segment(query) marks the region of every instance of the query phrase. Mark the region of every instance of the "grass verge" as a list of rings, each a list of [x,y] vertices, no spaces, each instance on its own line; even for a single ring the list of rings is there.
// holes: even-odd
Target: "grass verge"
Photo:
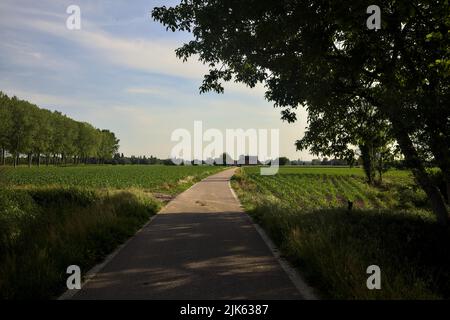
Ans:
[[[44,299],[55,298],[64,290],[67,277],[66,268],[73,264],[80,266],[84,272],[97,263],[137,231],[159,209],[160,203],[148,195],[137,190],[129,191],[97,191],[81,188],[40,188],[0,189],[0,299]]]

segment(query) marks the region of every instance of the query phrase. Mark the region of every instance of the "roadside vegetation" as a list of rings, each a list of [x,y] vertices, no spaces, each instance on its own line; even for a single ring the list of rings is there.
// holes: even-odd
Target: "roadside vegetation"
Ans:
[[[408,171],[393,170],[386,172],[383,184],[376,186],[367,184],[363,170],[356,168],[282,168],[276,176],[260,176],[258,168],[244,167],[234,177],[232,184],[245,208],[258,223],[265,229],[287,258],[294,263],[325,298],[344,299],[448,299],[450,295],[450,251],[446,243],[450,242],[450,230],[436,223],[436,216],[431,213],[426,195],[416,184]],[[368,290],[366,284],[367,277],[366,268],[371,265],[380,265],[382,277],[382,290]],[[352,210],[348,210],[349,200],[353,205]]]
[[[153,215],[157,213],[163,202],[203,178],[222,169],[218,167],[200,166],[180,167],[102,166],[86,167],[54,167],[35,169],[20,167],[14,169],[2,168],[0,174],[0,299],[42,299],[55,298],[64,290],[67,277],[66,270],[68,266],[74,264],[80,266],[83,274],[136,232]],[[161,198],[161,193],[170,196],[169,198]]]

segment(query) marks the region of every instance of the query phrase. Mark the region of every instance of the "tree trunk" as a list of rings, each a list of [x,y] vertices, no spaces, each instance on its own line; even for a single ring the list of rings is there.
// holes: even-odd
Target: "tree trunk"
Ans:
[[[6,164],[6,152],[5,148],[2,148],[2,154],[1,152],[2,156],[1,156],[2,158],[2,165],[5,166]]]
[[[28,167],[31,168],[32,164],[32,153],[28,153]]]
[[[450,182],[450,162],[448,150],[448,146],[445,144],[434,144],[432,152],[436,162],[441,171],[443,179],[443,184],[440,189],[440,190],[445,201],[448,203],[450,202],[450,192],[449,188]]]
[[[445,227],[448,223],[448,212],[443,198],[438,188],[433,183],[425,169],[424,165],[420,159],[416,150],[409,136],[406,131],[393,127],[395,128],[394,132],[398,143],[404,156],[408,166],[412,169],[414,176],[419,184],[427,194],[433,211],[436,216],[439,223]]]
[[[441,190],[442,193],[445,201],[446,201],[447,204],[450,204],[450,170],[441,166],[440,168],[443,176],[443,188],[446,190]]]
[[[377,161],[378,162],[377,166],[377,169],[379,177],[379,178],[378,182],[380,186],[382,183],[383,167],[383,158],[380,151]]]
[[[437,217],[439,223],[445,227],[448,223],[448,214],[446,206],[443,198],[439,190],[432,182],[430,178],[426,172],[423,168],[419,169],[413,169],[413,173],[419,183],[427,194],[431,203],[432,208]]]
[[[450,205],[450,178],[447,177],[446,182],[447,199],[447,203],[449,203]]]
[[[375,175],[373,163],[373,149],[370,143],[366,143],[361,145],[360,144],[359,148],[361,152],[361,159],[362,157],[364,171],[366,175],[367,181],[369,185],[372,185],[374,181],[374,175]]]

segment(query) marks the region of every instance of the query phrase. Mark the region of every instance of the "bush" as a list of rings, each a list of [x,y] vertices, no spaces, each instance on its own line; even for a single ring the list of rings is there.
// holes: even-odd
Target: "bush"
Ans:
[[[399,203],[399,207],[407,209],[418,208],[425,208],[428,204],[428,199],[424,191],[416,186],[412,186],[406,185],[408,186],[398,186],[396,189],[398,201]]]
[[[79,206],[86,207],[92,204],[99,199],[99,194],[95,190],[91,189],[71,187],[61,188],[54,188],[49,187],[45,188],[32,188],[28,190],[29,195],[33,198],[37,205],[44,207],[54,206],[60,207],[75,206]]]
[[[22,236],[23,233],[27,228],[31,221],[35,220],[36,216],[40,213],[40,210],[33,200],[28,194],[27,192],[13,192],[7,189],[0,189],[0,258],[12,249]]]

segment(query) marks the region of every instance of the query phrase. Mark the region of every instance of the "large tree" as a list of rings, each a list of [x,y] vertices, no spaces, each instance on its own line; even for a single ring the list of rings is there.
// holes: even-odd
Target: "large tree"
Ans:
[[[12,127],[12,114],[10,108],[10,102],[9,97],[2,92],[0,92],[0,145],[1,159],[0,163],[5,166],[6,156],[6,151],[8,148],[10,142],[8,138],[11,133]]]
[[[30,104],[13,97],[10,99],[11,125],[10,133],[8,136],[8,141],[9,151],[13,157],[13,163],[15,167],[18,163],[18,160],[21,153],[25,153],[28,154],[32,148],[33,140],[37,125],[33,118],[35,112],[34,107]]]
[[[391,131],[415,177],[429,197],[432,208],[441,224],[447,224],[448,214],[442,195],[427,173],[424,164],[424,160],[418,151],[419,144],[430,151],[443,172],[448,184],[450,177],[448,148],[450,140],[448,99],[449,95],[449,70],[450,8],[448,0],[406,1],[381,0],[377,2],[382,12],[381,30],[370,30],[366,27],[367,9],[372,3],[364,1],[274,0],[182,0],[179,5],[170,8],[160,7],[153,10],[152,16],[173,31],[179,30],[192,32],[194,39],[177,50],[177,54],[182,60],[194,55],[211,67],[201,86],[201,92],[212,90],[223,92],[222,81],[236,80],[252,87],[262,81],[266,87],[266,98],[282,109],[282,119],[289,121],[296,121],[296,108],[303,105],[309,112],[328,113],[336,107],[350,106],[353,99],[361,99],[375,107],[390,123]],[[427,139],[414,139],[421,136]]]
[[[44,109],[40,109],[36,116],[36,123],[38,124],[38,128],[35,136],[35,140],[33,144],[33,150],[37,159],[38,167],[41,163],[41,158],[42,154],[47,154],[50,150],[51,144],[53,137],[53,129],[51,120],[52,118],[52,113],[49,111]]]
[[[97,151],[100,144],[100,138],[96,131],[94,127],[88,123],[83,123],[79,122],[78,125],[77,152],[82,160],[83,159],[84,163],[87,163],[88,159],[96,156]]]
[[[110,130],[101,130],[100,133],[100,138],[101,136],[98,152],[98,158],[103,162],[106,160],[112,159],[113,156],[118,152],[119,144],[119,139],[117,139],[114,133],[109,131]]]

